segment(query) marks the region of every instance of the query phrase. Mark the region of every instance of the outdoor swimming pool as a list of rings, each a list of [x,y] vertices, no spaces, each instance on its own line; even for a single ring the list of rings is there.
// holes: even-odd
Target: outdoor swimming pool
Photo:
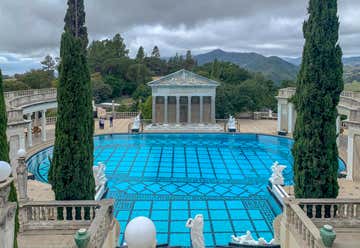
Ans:
[[[271,175],[271,166],[276,161],[287,166],[284,174],[287,184],[292,183],[292,160],[291,149],[293,141],[286,138],[262,135],[250,134],[142,134],[138,135],[114,135],[98,136],[94,138],[95,148],[94,157],[96,162],[104,162],[106,166],[106,174],[109,180],[109,191],[106,198],[115,198],[115,215],[121,226],[120,242],[123,243],[123,234],[126,224],[136,216],[145,216],[151,218],[155,223],[158,235],[157,239],[159,244],[164,244],[190,246],[189,230],[185,226],[186,220],[198,214],[203,214],[205,223],[204,229],[206,245],[211,246],[228,244],[231,235],[242,235],[248,230],[252,231],[254,238],[263,237],[269,241],[273,236],[272,222],[277,215],[281,213],[281,209],[267,190],[268,179]],[[29,171],[34,174],[37,180],[47,182],[47,174],[49,167],[48,157],[52,155],[52,147],[35,155],[28,160]],[[340,166],[345,167],[341,161]]]

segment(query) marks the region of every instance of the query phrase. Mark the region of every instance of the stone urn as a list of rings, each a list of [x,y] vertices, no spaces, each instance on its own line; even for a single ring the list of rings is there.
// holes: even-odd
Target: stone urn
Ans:
[[[88,246],[90,239],[90,235],[87,231],[86,229],[79,229],[76,233],[74,238],[75,240],[75,242],[78,248],[84,248],[88,247]]]
[[[328,225],[324,225],[321,229],[320,227],[320,235],[325,246],[328,247],[332,247],[334,242],[336,238],[336,232],[334,231],[332,226]]]

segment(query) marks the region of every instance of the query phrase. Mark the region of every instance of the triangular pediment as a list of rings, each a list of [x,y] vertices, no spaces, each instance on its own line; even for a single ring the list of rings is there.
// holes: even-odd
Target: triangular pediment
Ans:
[[[220,85],[220,83],[186,70],[182,68],[182,70],[176,72],[168,75],[161,78],[148,83],[148,85],[152,87],[163,86],[190,86],[211,87],[216,87]]]

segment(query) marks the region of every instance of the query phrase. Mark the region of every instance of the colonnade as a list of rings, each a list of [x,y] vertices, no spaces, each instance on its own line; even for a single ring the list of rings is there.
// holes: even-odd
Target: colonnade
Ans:
[[[190,124],[193,123],[215,123],[215,96],[197,96],[189,95],[185,96],[179,95],[174,96],[153,96],[152,103],[152,119],[153,123],[177,123],[175,124],[186,123]]]

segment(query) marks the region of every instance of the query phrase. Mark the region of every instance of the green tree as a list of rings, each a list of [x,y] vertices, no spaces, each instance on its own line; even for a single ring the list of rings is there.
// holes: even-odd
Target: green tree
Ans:
[[[301,198],[337,198],[339,188],[337,179],[338,167],[338,151],[336,141],[337,136],[336,129],[337,107],[343,87],[343,79],[342,52],[338,43],[339,23],[337,13],[337,0],[310,0],[309,9],[309,18],[304,24],[303,28],[305,40],[305,44],[303,52],[303,59],[297,83],[297,90],[294,100],[297,112],[297,118],[294,136],[295,143],[292,151],[294,158],[294,170],[295,192],[296,197]]]
[[[40,62],[42,65],[42,69],[45,71],[50,71],[54,72],[56,68],[56,61],[51,57],[53,56],[47,55],[44,59],[44,60]]]
[[[135,61],[138,63],[143,63],[145,58],[145,54],[144,49],[141,45],[137,53]]]
[[[65,26],[61,41],[60,55],[61,59],[59,71],[60,78],[58,88],[58,93],[57,97],[58,105],[56,129],[56,136],[54,148],[54,153],[49,173],[49,180],[55,193],[56,200],[90,200],[94,199],[95,191],[95,184],[93,174],[93,140],[94,124],[92,116],[92,92],[86,52],[87,36],[87,30],[85,26],[85,19],[84,4],[83,0],[68,0],[68,7],[65,22]]]
[[[161,55],[160,57],[160,51],[158,47],[156,45],[153,49],[151,56],[152,57],[160,59]]]
[[[190,50],[188,50],[186,54],[185,62],[184,63],[184,68],[187,70],[191,70],[189,71],[193,70],[193,69],[196,64],[195,60],[193,58]]]
[[[143,120],[144,119],[151,119],[152,117],[152,98],[150,95],[145,102],[140,105],[140,108]]]
[[[17,80],[22,82],[31,88],[34,89],[48,88],[53,86],[53,82],[55,79],[53,71],[37,70],[32,70],[23,74],[16,74],[15,77]]]
[[[113,90],[111,86],[109,84],[105,84],[103,79],[100,73],[95,73],[91,75],[91,81],[93,93],[93,98],[97,104],[98,103],[99,103],[107,100],[111,98]]]
[[[10,163],[9,152],[9,147],[6,134],[7,124],[7,117],[5,101],[3,90],[3,86],[2,73],[0,69],[0,161],[4,161]],[[19,207],[17,197],[16,189],[13,181],[10,186],[10,192],[8,200],[11,202],[16,202],[17,206],[16,214],[15,219],[14,242],[14,248],[18,247],[17,242],[17,234],[19,229],[18,210]]]

